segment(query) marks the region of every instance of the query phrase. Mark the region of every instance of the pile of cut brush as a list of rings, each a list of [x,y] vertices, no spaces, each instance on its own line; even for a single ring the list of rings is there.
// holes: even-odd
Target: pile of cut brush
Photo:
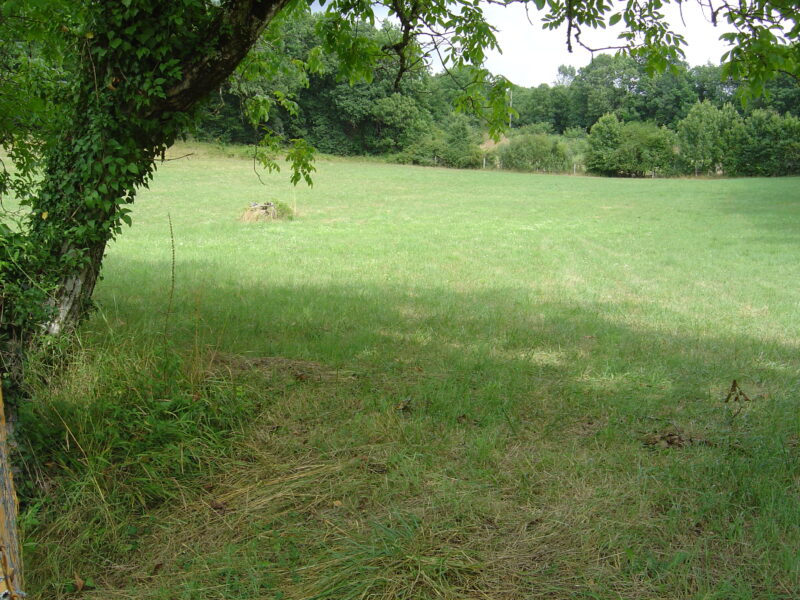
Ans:
[[[267,201],[269,202],[257,203],[251,203],[249,207],[245,210],[240,220],[244,222],[270,221],[278,219],[278,211],[276,203]]]

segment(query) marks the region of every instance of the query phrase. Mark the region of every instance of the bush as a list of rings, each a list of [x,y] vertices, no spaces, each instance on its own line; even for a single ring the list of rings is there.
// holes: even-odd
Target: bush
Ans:
[[[550,134],[554,133],[554,128],[551,122],[538,122],[529,124],[512,130],[509,135],[511,136],[533,134]]]
[[[478,142],[480,137],[463,115],[453,115],[445,130],[435,129],[393,157],[395,161],[405,164],[413,164],[425,166],[441,166],[455,168],[477,168],[481,166],[483,158]]]
[[[498,150],[502,168],[523,171],[561,172],[570,170],[572,163],[567,145],[557,137],[543,134],[526,134],[512,137],[509,142]]]
[[[377,99],[372,106],[372,118],[375,124],[373,134],[365,139],[365,145],[369,151],[376,153],[383,153],[396,151],[408,146],[421,137],[425,131],[429,129],[429,120],[413,98],[396,93],[389,96]]]
[[[720,135],[722,128],[722,111],[706,100],[695,104],[684,119],[678,123],[678,135],[680,150],[680,157],[684,171],[696,174],[705,173],[715,174],[724,156]]]
[[[664,127],[659,127],[652,123],[632,122],[623,125],[621,142],[617,152],[617,166],[621,175],[636,177],[644,177],[650,175],[668,175],[675,172],[676,154],[675,150],[676,142],[675,133]]]
[[[591,172],[606,175],[617,175],[620,171],[618,160],[617,151],[621,145],[623,125],[614,114],[605,114],[597,121],[591,129],[588,141],[588,149],[586,157],[586,168]]]
[[[722,170],[728,173],[735,172],[737,162],[736,157],[739,152],[744,132],[744,124],[740,116],[729,103],[719,109],[709,102],[705,101],[694,105],[685,118],[678,123],[678,138],[681,167],[684,172],[697,175],[702,173],[715,174]]]
[[[577,167],[579,166],[583,169],[588,151],[589,146],[588,141],[588,134],[583,128],[577,127],[566,128],[561,137],[562,141],[566,144],[573,164]]]
[[[468,118],[464,115],[456,114],[451,117],[446,130],[445,145],[443,149],[442,160],[446,166],[457,168],[479,168],[482,164],[482,155],[479,145],[482,136],[471,126]]]
[[[755,110],[745,121],[740,134],[732,167],[735,175],[778,176],[800,173],[800,120],[790,115],[782,116],[774,112],[765,110]]]
[[[404,164],[411,164],[425,166],[436,166],[441,164],[446,145],[444,137],[444,133],[440,130],[436,130],[423,137],[392,157],[394,161]]]
[[[675,149],[676,141],[675,134],[666,128],[649,123],[634,122],[622,124],[614,114],[607,114],[600,118],[592,128],[590,133],[586,164],[588,170],[602,175],[642,177],[647,175],[668,174],[674,172],[676,157]]]

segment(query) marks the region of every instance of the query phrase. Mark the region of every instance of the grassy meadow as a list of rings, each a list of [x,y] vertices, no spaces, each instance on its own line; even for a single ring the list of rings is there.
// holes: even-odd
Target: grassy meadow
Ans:
[[[627,180],[420,168],[344,159],[321,159],[313,188],[292,188],[285,173],[255,176],[251,160],[207,146],[173,148],[171,156],[194,155],[165,163],[134,208],[134,224],[110,247],[96,297],[99,308],[76,340],[63,342],[30,376],[36,397],[22,417],[29,439],[20,452],[34,478],[23,485],[23,523],[29,593],[33,598],[283,600],[449,599],[712,600],[800,598],[800,179]],[[296,219],[269,223],[239,222],[248,203],[273,199],[296,207]],[[749,398],[723,402],[735,378]]]

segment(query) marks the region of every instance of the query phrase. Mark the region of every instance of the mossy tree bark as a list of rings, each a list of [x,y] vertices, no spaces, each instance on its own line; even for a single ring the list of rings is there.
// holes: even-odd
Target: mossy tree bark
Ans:
[[[0,386],[0,579],[0,598],[7,598],[11,600],[19,600],[23,587],[21,555],[17,527],[18,504],[9,454],[9,445],[5,420],[3,415],[4,409],[2,388]]]
[[[0,355],[6,357],[0,367],[17,378],[19,350],[42,332],[59,333],[75,325],[89,307],[107,244],[130,221],[129,208],[138,190],[152,178],[158,156],[191,126],[197,105],[233,72],[270,22],[289,0],[231,0],[220,4],[201,0],[135,1],[118,3],[88,2],[84,31],[74,32],[75,59],[69,68],[74,69],[65,125],[59,139],[52,141],[44,159],[44,181],[30,204],[26,257],[15,275],[30,289],[29,300],[39,295],[42,311],[29,307],[1,307],[9,314],[18,308],[18,319],[0,319]]]

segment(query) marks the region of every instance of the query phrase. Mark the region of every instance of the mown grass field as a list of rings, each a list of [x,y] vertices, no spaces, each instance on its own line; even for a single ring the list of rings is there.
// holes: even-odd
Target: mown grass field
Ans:
[[[60,354],[65,371],[44,385],[31,377],[38,397],[25,418],[30,440],[23,451],[36,484],[26,486],[25,535],[29,590],[35,598],[151,599],[595,599],[793,599],[800,592],[800,179],[700,180],[625,180],[418,168],[344,160],[321,160],[313,189],[290,187],[286,174],[254,176],[251,162],[201,147],[173,149],[194,156],[165,164],[134,210],[135,223],[110,249],[96,297],[101,308],[74,342]],[[248,203],[271,198],[297,206],[298,219],[272,223],[240,223],[239,217]],[[735,378],[751,400],[723,402]],[[172,253],[168,214],[175,230],[175,286],[170,310]]]

